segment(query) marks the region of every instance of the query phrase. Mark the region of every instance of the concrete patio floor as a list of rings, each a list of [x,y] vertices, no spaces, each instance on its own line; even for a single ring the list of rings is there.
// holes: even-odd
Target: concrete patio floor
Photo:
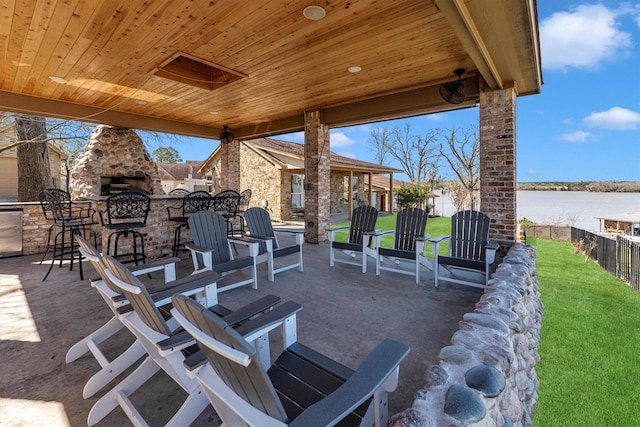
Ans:
[[[329,244],[305,244],[304,249],[304,272],[292,270],[276,275],[275,282],[267,282],[266,265],[258,266],[259,290],[254,290],[247,286],[219,294],[219,302],[233,309],[266,294],[274,294],[304,305],[298,316],[298,340],[352,368],[357,368],[360,360],[384,338],[389,337],[408,345],[412,351],[401,365],[399,389],[390,395],[390,415],[411,407],[414,392],[424,386],[426,368],[436,362],[440,349],[448,344],[464,313],[472,311],[483,290],[451,284],[434,287],[432,273],[424,268],[421,285],[415,285],[413,277],[386,271],[376,277],[374,262],[369,260],[369,273],[362,274],[358,267],[341,264],[329,268]],[[108,388],[89,399],[82,399],[83,384],[100,368],[93,356],[86,355],[69,364],[65,364],[65,353],[73,344],[105,323],[112,313],[87,279],[96,276],[89,262],[85,262],[85,280],[80,281],[77,268],[70,272],[68,266],[54,267],[46,282],[41,282],[49,265],[38,265],[41,255],[0,259],[0,359],[2,363],[0,379],[0,424],[4,426],[37,425],[84,426],[91,407]],[[134,403],[150,425],[163,425],[181,405],[186,395],[165,373],[158,373],[133,396]],[[133,341],[133,336],[124,329],[100,347],[111,356],[119,354]],[[106,426],[131,425],[122,410],[118,407],[98,425]],[[209,407],[193,425],[219,425],[213,409]],[[191,259],[185,259],[178,264],[178,278],[192,273]],[[275,342],[271,350],[279,350]],[[161,274],[155,273],[155,282]]]

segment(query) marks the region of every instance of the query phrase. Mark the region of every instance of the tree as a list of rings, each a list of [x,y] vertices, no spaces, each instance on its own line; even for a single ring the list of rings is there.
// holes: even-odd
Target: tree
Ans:
[[[413,183],[423,183],[431,187],[438,174],[438,168],[439,154],[437,144],[437,140],[442,132],[437,128],[431,129],[424,136],[412,134],[410,124],[406,123],[404,127],[396,127],[390,130],[377,128],[371,132],[370,143],[376,151],[376,155],[379,160],[387,154],[400,163],[402,169]]]
[[[430,187],[423,184],[413,183],[405,184],[396,191],[396,198],[398,206],[402,208],[407,207],[416,207],[425,209],[427,213],[431,210],[428,204],[428,200],[430,191]]]
[[[376,158],[376,163],[382,165],[384,164],[385,158],[388,153],[388,148],[390,137],[390,130],[387,128],[376,128],[371,131],[371,137],[369,141],[369,151],[373,152]]]
[[[154,150],[151,155],[155,162],[162,163],[175,163],[182,162],[179,152],[173,147],[169,146],[170,147],[159,147]]]
[[[439,153],[445,159],[459,183],[461,188],[454,186],[448,189],[450,193],[456,194],[456,205],[468,207],[474,210],[477,206],[477,192],[480,180],[479,164],[480,148],[480,144],[478,132],[476,127],[472,126],[469,129],[463,130],[456,128],[451,129],[445,136],[445,142],[440,145]]]
[[[18,200],[22,202],[37,201],[39,192],[54,185],[50,169],[47,142],[47,131],[44,117],[16,114],[15,119],[18,140],[29,142],[21,144],[17,147],[18,179]]]

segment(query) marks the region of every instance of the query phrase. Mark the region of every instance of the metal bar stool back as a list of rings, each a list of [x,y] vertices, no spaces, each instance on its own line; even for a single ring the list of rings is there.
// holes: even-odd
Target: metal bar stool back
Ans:
[[[88,233],[92,233],[94,242],[96,244],[96,232],[91,228],[96,222],[93,217],[94,211],[87,206],[82,206],[72,202],[69,193],[58,189],[53,188],[44,190],[39,193],[40,203],[45,217],[53,222],[48,231],[47,247],[43,259],[51,248],[53,251],[52,261],[43,281],[48,277],[56,260],[59,260],[59,266],[62,266],[62,260],[70,260],[70,270],[73,270],[73,262],[77,259],[81,278],[83,280],[82,257],[75,244],[74,236],[79,235],[86,239]],[[53,230],[56,230],[53,241],[51,235]]]
[[[112,231],[107,240],[107,254],[111,254],[114,258],[119,259],[123,262],[133,262],[137,265],[140,262],[144,262],[146,258],[144,250],[144,238],[145,234],[136,230],[145,227],[150,209],[150,204],[151,200],[148,194],[138,191],[123,191],[123,192],[110,196],[106,199],[106,210],[100,212],[102,225]],[[121,238],[127,239],[131,237],[131,252],[119,253],[119,243]],[[110,251],[113,243],[113,253]]]
[[[178,253],[182,251],[189,251],[181,241],[181,231],[184,227],[188,228],[188,219],[191,214],[201,211],[209,209],[212,199],[211,195],[205,191],[195,191],[184,196],[182,205],[174,207],[167,207],[168,217],[170,221],[174,221],[179,223],[174,234],[174,243],[172,247],[173,256],[178,256]]]

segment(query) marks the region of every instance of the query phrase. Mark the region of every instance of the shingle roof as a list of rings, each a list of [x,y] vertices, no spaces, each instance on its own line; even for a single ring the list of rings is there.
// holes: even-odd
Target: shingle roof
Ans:
[[[203,162],[199,161],[188,161],[184,163],[159,163],[157,164],[161,179],[179,181],[187,179],[189,174],[191,173],[193,179],[200,179],[204,178],[198,173],[198,171]]]
[[[262,150],[265,154],[273,157],[274,154],[282,154],[297,158],[299,160],[304,160],[304,145],[299,143],[263,138],[242,141],[247,145],[257,150]],[[330,168],[340,170],[353,170],[377,173],[391,173],[402,172],[402,170],[356,159],[343,156],[330,152]],[[279,161],[282,162],[282,157],[278,157]]]

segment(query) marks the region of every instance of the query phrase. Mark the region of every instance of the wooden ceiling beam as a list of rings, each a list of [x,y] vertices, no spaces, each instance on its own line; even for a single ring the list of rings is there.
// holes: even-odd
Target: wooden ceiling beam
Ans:
[[[445,17],[458,37],[465,50],[476,66],[487,84],[493,89],[504,89],[504,84],[497,67],[486,44],[477,28],[471,15],[463,0],[434,0],[435,4]],[[492,7],[487,4],[487,8]]]
[[[217,138],[222,129],[158,118],[136,114],[116,111],[68,102],[49,99],[28,95],[14,93],[0,90],[0,111],[5,111],[78,121],[151,131],[160,132],[205,138]]]

